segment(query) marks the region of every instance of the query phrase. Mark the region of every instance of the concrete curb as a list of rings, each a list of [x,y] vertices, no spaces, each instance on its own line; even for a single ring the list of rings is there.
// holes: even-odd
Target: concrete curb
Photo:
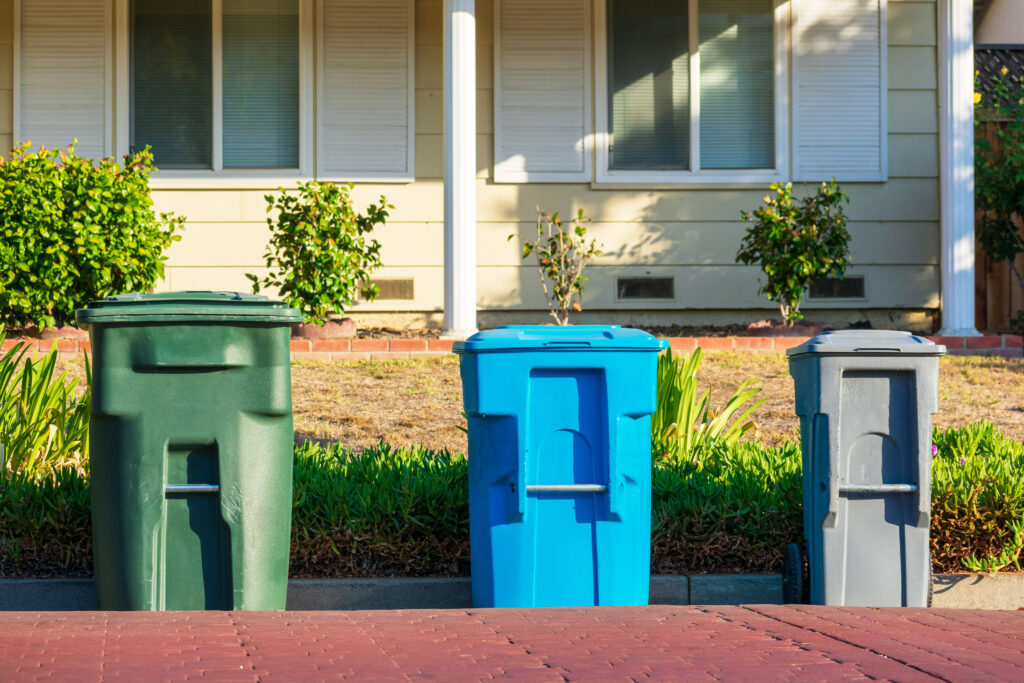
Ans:
[[[471,584],[468,578],[373,578],[369,579],[290,579],[287,610],[463,609],[471,607]],[[650,604],[689,605],[782,604],[781,575],[719,574],[683,576],[660,575],[651,577]],[[937,608],[994,609],[1014,610],[1024,607],[1024,573],[990,575],[950,574],[935,576],[933,606]],[[70,611],[93,610],[98,608],[92,579],[0,579],[0,611]]]

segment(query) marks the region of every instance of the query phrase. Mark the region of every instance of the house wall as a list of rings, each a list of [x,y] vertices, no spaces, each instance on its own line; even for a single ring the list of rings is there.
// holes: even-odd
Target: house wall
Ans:
[[[590,233],[604,243],[606,253],[591,265],[584,307],[598,318],[602,311],[617,310],[616,319],[634,322],[722,317],[757,319],[775,308],[757,294],[759,269],[733,263],[744,230],[739,211],[757,207],[767,188],[620,189],[588,184],[494,184],[489,177],[493,154],[493,13],[491,0],[477,0],[478,92],[478,296],[483,326],[499,321],[502,312],[515,312],[516,320],[543,320],[545,305],[534,265],[519,261],[519,240],[506,240],[511,233],[527,239],[534,235],[536,207],[568,215],[580,208],[594,220]],[[853,262],[848,274],[866,276],[867,300],[806,303],[807,308],[831,309],[840,317],[928,327],[939,304],[939,214],[936,12],[935,0],[888,0],[888,183],[847,183]],[[355,191],[356,204],[363,207],[382,193],[396,206],[380,235],[384,265],[379,277],[416,279],[413,301],[380,301],[356,307],[361,313],[413,313],[387,321],[393,324],[439,323],[443,299],[443,219],[442,0],[416,0],[416,183],[361,185]],[[154,195],[158,209],[189,217],[183,240],[172,247],[163,289],[250,289],[244,273],[259,272],[266,238],[265,187],[206,189],[168,186],[157,180]],[[664,303],[616,302],[615,275],[675,276],[677,301]],[[10,54],[10,22],[0,25],[0,54]],[[10,97],[10,66],[0,81],[0,97]],[[11,129],[9,113],[0,118],[0,136]],[[6,18],[10,16],[10,0],[0,0]]]
[[[1024,45],[1024,4],[1018,0],[990,0],[975,29],[975,41],[977,45]]]

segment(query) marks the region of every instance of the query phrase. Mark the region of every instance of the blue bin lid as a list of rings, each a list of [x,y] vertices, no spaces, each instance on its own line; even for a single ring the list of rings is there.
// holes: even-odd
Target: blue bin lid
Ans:
[[[463,341],[454,342],[453,349],[454,353],[470,353],[496,351],[541,350],[553,351],[561,350],[572,351],[647,351],[658,352],[668,347],[668,341],[656,338],[644,330],[624,328],[618,325],[582,325],[559,326],[548,325],[544,326],[505,326],[480,332]]]
[[[792,358],[810,355],[832,354],[915,355],[937,356],[946,354],[946,346],[935,344],[926,338],[917,336],[905,331],[879,330],[842,330],[826,332],[810,339],[802,344],[787,350],[788,356]]]

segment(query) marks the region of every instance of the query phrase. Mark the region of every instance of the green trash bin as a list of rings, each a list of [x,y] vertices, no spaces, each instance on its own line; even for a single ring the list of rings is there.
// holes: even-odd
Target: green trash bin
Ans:
[[[178,292],[113,296],[76,311],[77,323],[88,328],[92,347],[93,390],[90,432],[92,517],[95,576],[99,607],[104,610],[280,610],[285,608],[291,525],[293,436],[289,356],[290,326],[302,321],[299,311],[265,297],[227,292]]]

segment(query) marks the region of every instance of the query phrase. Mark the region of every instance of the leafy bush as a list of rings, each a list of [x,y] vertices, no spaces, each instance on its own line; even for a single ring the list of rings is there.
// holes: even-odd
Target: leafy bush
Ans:
[[[1021,83],[1007,77],[1007,69],[1003,68],[1001,76],[992,76],[990,93],[984,98],[979,91],[975,96],[975,189],[976,209],[980,212],[976,224],[978,240],[986,254],[995,262],[1006,262],[1020,289],[1024,292],[1024,278],[1016,265],[1016,257],[1024,252],[1024,238],[1021,234],[1021,220],[1024,215],[1024,175],[1020,172],[1024,161],[1024,88]],[[1018,312],[1013,324],[1014,331],[1019,333],[1024,326],[1024,312]]]
[[[16,474],[37,480],[51,475],[53,470],[66,466],[83,469],[88,463],[88,433],[91,403],[89,365],[86,361],[87,385],[82,398],[74,398],[78,379],[67,381],[67,370],[54,378],[57,356],[56,346],[38,362],[27,356],[27,349],[23,343],[18,343],[0,358],[0,473],[8,475]],[[6,334],[0,329],[0,345]]]
[[[279,196],[266,195],[267,212],[279,211],[267,219],[272,235],[264,256],[269,273],[262,279],[253,274],[247,274],[256,294],[263,288],[276,287],[280,297],[290,305],[301,310],[308,322],[323,324],[332,313],[341,314],[360,294],[365,300],[373,301],[380,289],[369,281],[371,273],[381,266],[380,243],[367,237],[379,225],[383,225],[393,207],[381,196],[379,202],[368,207],[364,216],[354,210],[350,196],[352,185],[342,186],[312,181],[298,184],[298,194],[290,194],[281,189]]]
[[[0,321],[13,325],[35,324],[41,328],[73,322],[75,309],[93,300],[120,293],[149,290],[164,274],[164,250],[180,237],[175,235],[185,220],[166,213],[155,215],[149,188],[152,156],[148,149],[126,158],[123,167],[111,158],[95,162],[75,155],[73,144],[65,151],[41,149],[31,153],[28,142],[16,144],[9,158],[0,162]]]
[[[657,376],[657,410],[652,416],[652,452],[655,459],[662,458],[673,465],[685,462],[699,465],[705,461],[713,446],[720,443],[730,446],[738,442],[741,437],[757,429],[754,420],[745,421],[765,400],[747,405],[761,390],[757,388],[748,389],[750,380],[743,382],[720,410],[710,410],[710,387],[698,398],[697,375],[703,351],[698,347],[691,356],[679,358],[670,349],[658,357]]]
[[[532,254],[536,257],[542,286],[551,314],[559,326],[568,325],[569,311],[582,311],[581,301],[585,285],[589,280],[582,272],[589,261],[602,254],[601,247],[596,240],[586,243],[586,224],[590,222],[581,209],[569,225],[565,225],[557,212],[550,215],[540,210],[538,217],[537,226],[538,235],[537,242],[524,242],[522,256],[524,260]],[[512,239],[515,235],[509,235],[508,240]]]
[[[742,212],[743,220],[751,223],[735,259],[747,265],[760,264],[767,281],[758,291],[779,304],[783,318],[790,327],[803,318],[799,308],[806,290],[814,282],[823,278],[844,276],[849,259],[849,238],[842,203],[850,201],[833,179],[819,187],[816,193],[797,202],[792,199],[792,183],[770,185],[776,196],[766,195],[763,199],[764,205],[751,212]]]

